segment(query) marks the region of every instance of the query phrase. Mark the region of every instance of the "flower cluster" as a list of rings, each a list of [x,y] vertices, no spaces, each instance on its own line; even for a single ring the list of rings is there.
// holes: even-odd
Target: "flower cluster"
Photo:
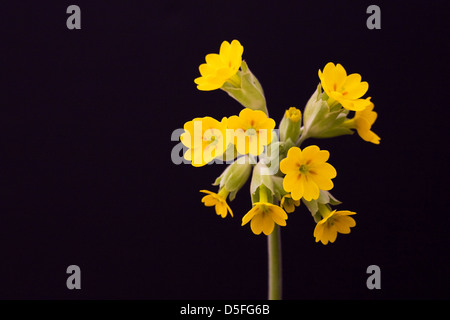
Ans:
[[[355,212],[345,210],[337,211],[331,207],[341,203],[330,194],[337,171],[329,162],[330,154],[327,150],[321,150],[317,145],[301,146],[307,138],[327,138],[356,133],[364,140],[378,145],[381,139],[371,129],[377,117],[371,97],[363,98],[368,89],[368,82],[363,82],[359,74],[348,74],[342,65],[329,62],[318,74],[320,82],[302,112],[296,107],[287,108],[277,128],[274,120],[268,116],[266,102],[262,86],[242,58],[244,48],[237,39],[231,42],[223,41],[218,54],[208,54],[205,58],[206,63],[199,65],[200,76],[194,80],[199,90],[206,91],[221,89],[244,106],[238,115],[231,115],[220,120],[207,116],[186,122],[180,139],[185,148],[184,158],[194,166],[200,167],[219,159],[231,162],[213,184],[218,187],[218,191],[199,190],[206,195],[201,199],[205,206],[215,207],[216,214],[224,218],[229,214],[233,218],[233,212],[227,201],[232,201],[251,175],[250,188],[252,207],[242,218],[242,226],[249,224],[252,233],[270,235],[277,226],[286,226],[288,217],[302,203],[310,212],[316,224],[313,234],[316,241],[325,244],[336,241],[337,233],[347,234],[356,223],[352,216]]]

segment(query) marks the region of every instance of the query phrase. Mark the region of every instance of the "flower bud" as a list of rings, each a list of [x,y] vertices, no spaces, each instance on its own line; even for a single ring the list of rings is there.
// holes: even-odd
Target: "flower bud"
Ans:
[[[280,141],[286,141],[289,139],[295,143],[300,135],[301,121],[301,111],[294,107],[290,107],[285,113],[285,114],[279,125]]]

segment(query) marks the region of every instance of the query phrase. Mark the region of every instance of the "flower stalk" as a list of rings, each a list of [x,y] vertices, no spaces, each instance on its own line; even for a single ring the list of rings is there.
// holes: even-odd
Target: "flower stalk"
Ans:
[[[282,265],[281,244],[280,227],[276,224],[273,232],[267,236],[268,244],[268,300],[282,300]]]

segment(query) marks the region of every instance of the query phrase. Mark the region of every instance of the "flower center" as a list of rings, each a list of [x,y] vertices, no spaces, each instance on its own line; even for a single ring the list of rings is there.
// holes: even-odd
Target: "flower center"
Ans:
[[[250,128],[246,130],[246,135],[251,136],[255,136],[257,133],[255,129],[254,128]]]
[[[261,205],[260,208],[260,209],[262,212],[262,214],[268,213],[269,212],[269,208],[265,205]]]
[[[335,223],[333,218],[331,216],[327,221],[328,225],[330,226],[334,226]]]
[[[219,142],[219,138],[215,135],[213,135],[209,137],[204,137],[204,141],[206,141],[209,145],[214,146]]]
[[[308,173],[309,169],[309,166],[305,164],[301,164],[303,165],[300,165],[299,170],[302,174],[304,174]]]

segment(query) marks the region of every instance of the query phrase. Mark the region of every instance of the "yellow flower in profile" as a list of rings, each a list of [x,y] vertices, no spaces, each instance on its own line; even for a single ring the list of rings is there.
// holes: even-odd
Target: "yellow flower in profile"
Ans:
[[[281,226],[286,226],[286,220],[288,217],[285,211],[281,208],[271,203],[265,202],[256,202],[253,207],[242,219],[242,227],[250,221],[251,221],[250,225],[251,229],[254,234],[258,235],[262,232],[266,235],[271,234],[274,228],[275,223]]]
[[[211,206],[215,206],[215,210],[217,215],[219,215],[223,218],[225,218],[228,212],[229,212],[232,217],[233,217],[233,213],[226,201],[229,192],[224,188],[223,188],[218,192],[220,193],[216,193],[206,190],[200,190],[200,192],[204,193],[208,194],[207,195],[203,197],[201,201],[205,204],[204,205],[209,207]]]
[[[314,199],[318,199],[321,190],[331,190],[334,186],[331,179],[336,177],[337,174],[335,168],[327,162],[329,156],[329,152],[325,150],[320,150],[318,146],[313,145],[307,147],[302,150],[297,147],[290,148],[285,159],[280,162],[280,171],[286,175],[283,180],[283,187],[286,192],[290,192],[293,200],[299,200],[303,197],[305,200],[310,201]]]
[[[377,117],[377,112],[373,111],[374,105],[371,101],[370,104],[367,108],[362,111],[356,111],[353,119],[349,120],[354,122],[354,126],[357,130],[358,134],[363,140],[376,144],[380,144],[380,137],[371,130],[371,128]]]
[[[281,200],[280,205],[287,213],[291,213],[295,211],[295,207],[298,206],[296,207],[300,206],[300,200],[293,200],[291,195],[290,194],[286,194]]]
[[[231,116],[228,120],[228,129],[234,130],[234,143],[239,153],[244,155],[249,154],[256,156],[260,155],[263,151],[265,146],[271,142],[272,138],[272,131],[275,127],[275,121],[267,116],[262,110],[253,110],[246,108],[239,113],[239,116]]]
[[[334,65],[334,63],[330,62],[324,67],[323,73],[319,69],[318,73],[323,89],[329,98],[338,102],[346,109],[354,111],[360,111],[365,109],[369,105],[370,101],[366,99],[360,99],[368,90],[368,82],[361,82],[361,76],[356,73],[348,75],[346,71],[341,64]]]
[[[203,166],[210,162],[215,158],[221,156],[226,150],[230,139],[227,138],[227,118],[223,118],[221,122],[211,117],[205,117],[201,118],[196,118],[191,121],[185,122],[184,127],[185,132],[180,137],[181,142],[187,147],[189,148],[184,155],[185,159],[191,161],[192,165],[198,167]]]
[[[338,232],[344,234],[350,233],[350,227],[354,227],[356,224],[355,220],[349,216],[357,213],[345,210],[343,211],[338,211],[334,210],[316,224],[314,231],[314,235],[316,242],[320,241],[325,245],[329,242],[333,243],[336,239]]]
[[[199,69],[201,76],[195,79],[194,81],[197,85],[198,90],[209,91],[221,88],[225,82],[229,80],[236,86],[240,86],[240,79],[236,75],[236,74],[240,67],[242,62],[243,47],[238,40],[234,40],[230,43],[225,41],[221,44],[219,54],[209,54],[205,56],[206,63],[200,65]]]

